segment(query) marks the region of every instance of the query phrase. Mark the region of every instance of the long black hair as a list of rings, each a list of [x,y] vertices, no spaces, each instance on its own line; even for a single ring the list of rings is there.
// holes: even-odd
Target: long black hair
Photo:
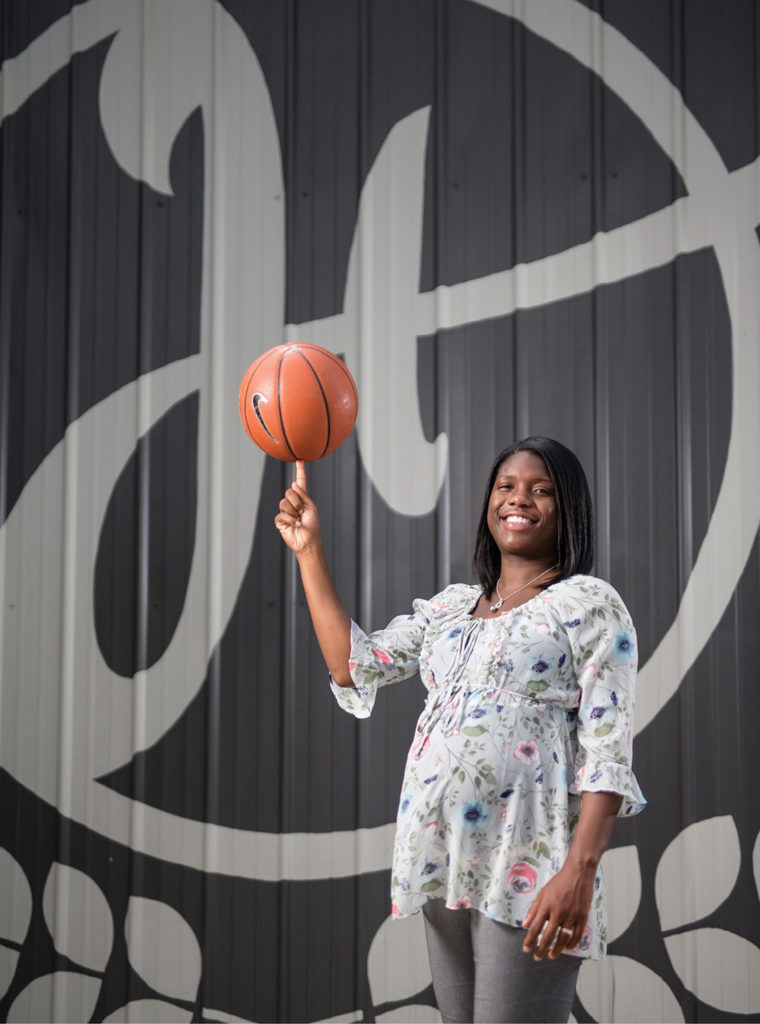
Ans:
[[[587,479],[581,463],[573,452],[560,442],[546,437],[535,436],[511,443],[497,455],[490,472],[476,535],[472,569],[486,596],[493,593],[501,571],[501,555],[489,529],[487,519],[489,501],[498,470],[505,460],[519,451],[533,452],[544,461],[554,487],[557,506],[557,559],[560,579],[579,573],[586,574],[590,572],[594,559],[594,539],[593,506]]]

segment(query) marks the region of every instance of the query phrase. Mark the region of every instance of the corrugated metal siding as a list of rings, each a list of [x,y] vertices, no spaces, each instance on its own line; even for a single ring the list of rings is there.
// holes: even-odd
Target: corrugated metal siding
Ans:
[[[754,788],[760,570],[755,534],[760,516],[757,336],[757,6],[750,1],[477,3],[461,0],[151,2],[4,0],[0,6],[0,172],[0,577],[2,581],[0,729],[0,1019],[259,1019],[436,1019],[419,918],[387,926],[390,845],[406,751],[424,695],[419,681],[387,689],[367,723],[337,712],[292,560],[271,525],[292,468],[258,456],[236,421],[237,384],[248,362],[283,338],[313,341],[342,353],[360,383],[359,427],[338,452],[309,469],[332,569],[347,609],[371,629],[452,580],[469,580],[472,539],[492,455],[514,437],[546,432],[573,447],[588,470],[597,508],[598,571],[622,592],[638,628],[643,670],[636,768],[650,808],[617,829],[606,861],[613,894],[610,960],[583,968],[575,1018],[726,1020],[760,1015],[759,803]]]

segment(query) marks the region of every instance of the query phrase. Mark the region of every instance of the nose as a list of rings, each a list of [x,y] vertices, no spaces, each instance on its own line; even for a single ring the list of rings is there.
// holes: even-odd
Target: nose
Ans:
[[[526,506],[531,504],[531,497],[528,489],[517,485],[511,492],[508,500],[508,504],[518,506]]]

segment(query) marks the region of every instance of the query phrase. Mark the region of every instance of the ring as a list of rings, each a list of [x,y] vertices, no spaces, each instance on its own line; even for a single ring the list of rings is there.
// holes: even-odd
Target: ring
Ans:
[[[566,935],[568,938],[572,938],[573,934],[573,930],[567,927],[562,927],[558,930],[560,935]]]

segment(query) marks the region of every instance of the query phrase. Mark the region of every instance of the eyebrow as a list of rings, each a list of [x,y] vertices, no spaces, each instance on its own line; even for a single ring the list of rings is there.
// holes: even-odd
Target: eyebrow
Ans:
[[[554,487],[551,477],[545,476],[531,478],[531,483],[547,483]],[[507,473],[498,473],[494,482],[502,480],[511,480],[515,478],[515,474]]]

